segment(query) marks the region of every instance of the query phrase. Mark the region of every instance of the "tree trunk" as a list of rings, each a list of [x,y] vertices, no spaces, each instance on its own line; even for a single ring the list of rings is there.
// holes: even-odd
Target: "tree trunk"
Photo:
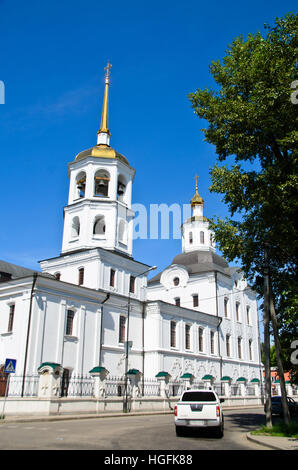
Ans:
[[[271,287],[271,282],[269,281],[270,308],[270,312],[271,320],[273,331],[275,345],[276,357],[278,372],[280,380],[283,417],[285,424],[289,425],[290,421],[290,417],[287,400],[287,396],[284,377],[284,371],[280,351],[280,344],[278,334],[278,330],[277,319],[275,309],[272,292]]]
[[[270,428],[272,427],[272,411],[271,388],[271,380],[270,357],[270,334],[269,329],[270,317],[269,294],[269,274],[268,269],[267,252],[265,248],[264,253],[264,260],[265,264],[264,269],[264,312],[263,316],[264,322],[264,355],[265,377],[265,402],[266,422],[266,426]]]

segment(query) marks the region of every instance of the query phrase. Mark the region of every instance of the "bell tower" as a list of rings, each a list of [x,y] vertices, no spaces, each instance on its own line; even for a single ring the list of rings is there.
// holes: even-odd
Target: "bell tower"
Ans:
[[[64,209],[64,224],[62,248],[62,254],[84,249],[90,249],[99,247],[132,256],[133,219],[134,213],[131,208],[132,187],[135,171],[130,165],[126,158],[110,146],[110,132],[108,124],[108,101],[111,63],[106,65],[105,86],[100,127],[97,133],[97,145],[79,153],[69,165],[68,169],[70,178],[68,204]]]
[[[194,196],[190,202],[192,210],[192,216],[185,221],[182,226],[182,252],[184,253],[197,250],[206,251],[216,251],[213,233],[209,228],[209,220],[203,215],[204,201],[198,192],[198,182],[197,184],[198,175],[195,176],[196,183]]]

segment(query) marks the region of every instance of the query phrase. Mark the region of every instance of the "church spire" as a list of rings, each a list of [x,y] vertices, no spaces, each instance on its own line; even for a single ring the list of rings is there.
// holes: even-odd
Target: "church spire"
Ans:
[[[109,147],[110,138],[110,134],[111,136],[108,126],[108,99],[109,83],[110,69],[112,66],[108,61],[107,65],[105,68],[106,72],[105,81],[105,86],[103,103],[101,121],[100,128],[97,134],[97,145],[101,144],[108,145]]]

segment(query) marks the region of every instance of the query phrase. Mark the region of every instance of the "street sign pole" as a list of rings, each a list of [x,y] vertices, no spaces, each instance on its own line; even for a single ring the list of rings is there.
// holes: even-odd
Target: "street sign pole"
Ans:
[[[9,359],[7,358],[5,362],[4,371],[4,373],[8,374],[7,380],[6,383],[5,397],[4,397],[2,413],[0,416],[0,419],[4,419],[5,415],[4,411],[5,411],[6,400],[8,395],[10,381],[10,377],[12,373],[15,373],[16,369],[16,359]]]
[[[2,413],[0,416],[0,419],[4,419],[5,415],[5,406],[8,393],[9,387],[10,378],[10,374],[8,374],[8,376],[6,384],[5,397],[4,397]]]

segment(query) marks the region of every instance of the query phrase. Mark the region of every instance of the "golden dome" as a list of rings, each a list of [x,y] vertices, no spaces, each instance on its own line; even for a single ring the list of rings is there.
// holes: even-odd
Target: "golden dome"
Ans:
[[[197,178],[198,178],[197,176],[195,177],[196,181],[196,189],[194,197],[190,200],[191,206],[192,208],[197,205],[204,205],[204,201],[202,197],[198,194],[198,189]]]
[[[75,158],[75,162],[80,161],[88,157],[95,157],[104,158],[117,159],[121,161],[125,164],[129,166],[130,166],[128,160],[121,154],[108,145],[102,144],[98,144],[93,147],[83,151],[78,154]]]

